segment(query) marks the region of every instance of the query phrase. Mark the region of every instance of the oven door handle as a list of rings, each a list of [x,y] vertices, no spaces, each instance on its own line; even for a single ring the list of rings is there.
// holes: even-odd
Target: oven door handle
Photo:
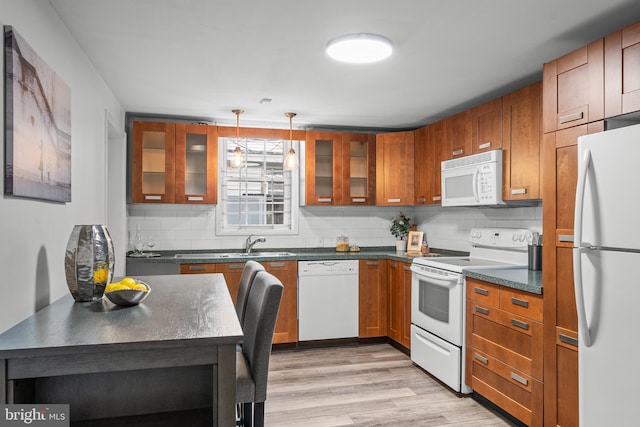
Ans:
[[[455,276],[443,277],[440,275],[432,274],[428,272],[424,271],[420,271],[412,270],[415,275],[419,277],[423,277],[428,280],[429,283],[442,287],[451,288],[459,283],[459,276]]]

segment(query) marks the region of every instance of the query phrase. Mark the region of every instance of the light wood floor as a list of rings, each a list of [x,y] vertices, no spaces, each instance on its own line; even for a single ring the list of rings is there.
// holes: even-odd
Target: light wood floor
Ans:
[[[288,351],[275,351],[271,357],[267,400],[265,406],[265,423],[267,427],[364,426],[508,426],[512,425],[469,397],[460,397],[432,378],[412,363],[409,357],[387,344]]]

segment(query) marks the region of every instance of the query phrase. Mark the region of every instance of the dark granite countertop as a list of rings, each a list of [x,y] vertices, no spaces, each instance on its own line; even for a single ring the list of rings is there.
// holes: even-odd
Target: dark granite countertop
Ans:
[[[542,271],[532,271],[525,267],[524,268],[506,269],[465,269],[464,276],[473,278],[491,283],[516,289],[541,295],[543,293],[542,280]]]
[[[287,261],[342,260],[377,259],[390,259],[402,262],[411,262],[415,257],[410,257],[401,252],[396,252],[395,247],[364,247],[358,252],[338,252],[330,248],[294,248],[260,249],[260,253],[269,252],[289,252],[293,255],[264,256],[212,258],[205,258],[197,257],[197,254],[208,253],[236,253],[241,251],[237,249],[225,250],[193,250],[171,251],[153,251],[160,256],[144,257],[135,257],[127,256],[126,264],[141,263],[187,264],[202,263],[218,263],[243,262],[249,259],[260,261],[269,261],[278,260]],[[434,248],[430,252],[446,256],[468,256],[466,252]],[[174,257],[177,253],[184,254],[179,258]],[[194,258],[189,258],[187,254],[195,254]]]

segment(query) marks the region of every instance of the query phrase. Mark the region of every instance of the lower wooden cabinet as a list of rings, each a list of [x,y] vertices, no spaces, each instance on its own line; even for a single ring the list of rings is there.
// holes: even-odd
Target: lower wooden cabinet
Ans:
[[[262,263],[267,271],[277,277],[283,284],[284,290],[273,337],[273,343],[294,343],[298,341],[297,306],[297,261],[266,261]],[[234,304],[236,303],[239,283],[244,266],[243,262],[236,263],[213,263],[181,264],[180,269],[181,274],[223,273],[226,282]]]
[[[364,259],[359,261],[359,338],[380,337],[387,336],[387,271],[387,260],[381,259]]]
[[[387,285],[388,291],[388,337],[395,341],[410,350],[411,302],[411,278],[410,263],[389,260],[388,265]]]
[[[529,426],[543,426],[543,330],[542,317],[543,305],[541,296],[467,278],[467,328],[466,383],[477,392]]]

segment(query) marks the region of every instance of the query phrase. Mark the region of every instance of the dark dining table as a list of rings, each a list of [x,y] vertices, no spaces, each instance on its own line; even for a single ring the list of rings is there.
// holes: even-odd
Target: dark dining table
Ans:
[[[0,335],[0,402],[10,404],[69,404],[71,420],[103,419],[213,407],[213,426],[233,426],[235,417],[235,350],[243,335],[231,297],[222,274],[198,274],[194,275],[158,275],[137,277],[151,286],[150,295],[138,305],[127,307],[116,306],[106,298],[93,302],[75,302],[70,294],[62,297]]]

